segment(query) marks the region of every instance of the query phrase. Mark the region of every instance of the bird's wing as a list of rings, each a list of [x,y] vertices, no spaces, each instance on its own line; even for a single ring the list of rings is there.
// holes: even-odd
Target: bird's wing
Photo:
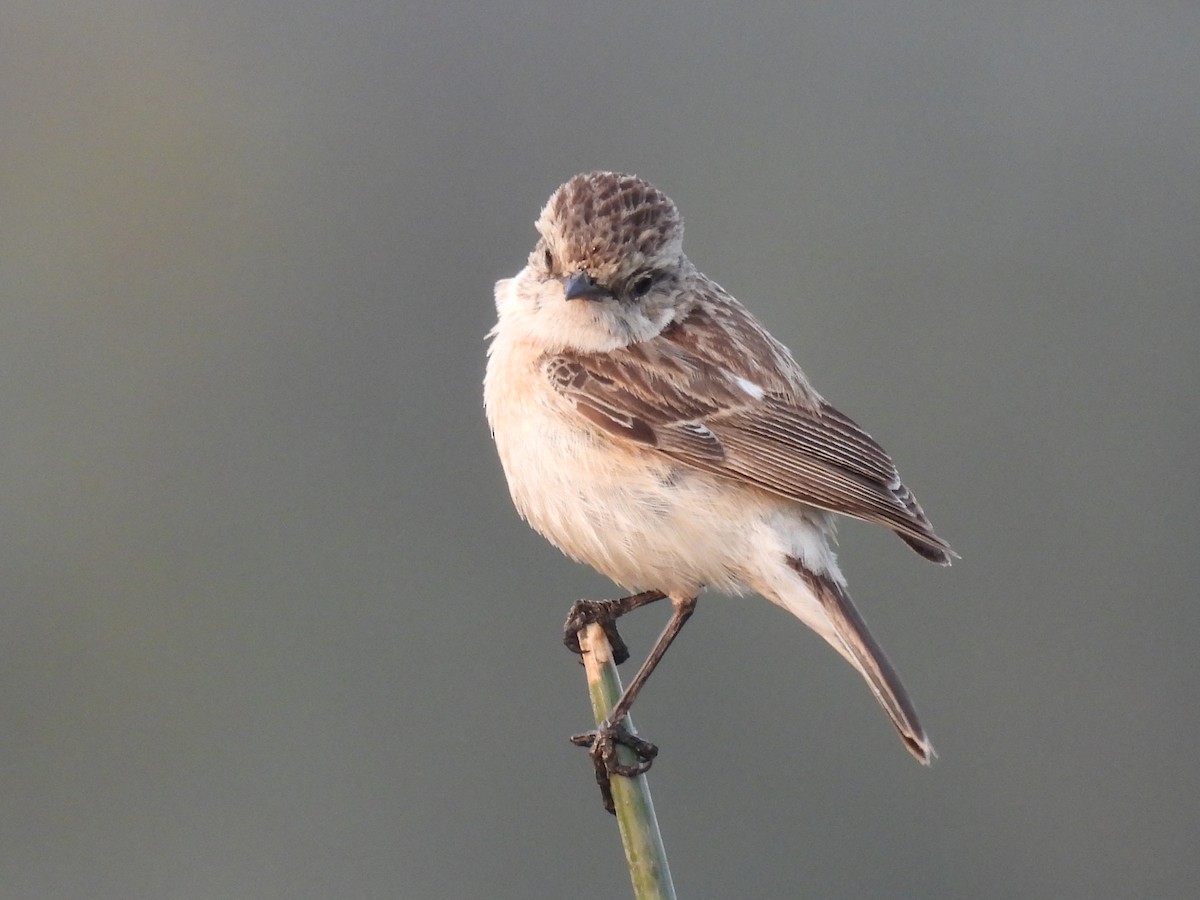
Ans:
[[[728,352],[744,344],[720,340],[711,323],[692,319],[675,324],[653,340],[605,353],[562,352],[546,358],[543,368],[555,389],[588,421],[616,438],[663,453],[683,463],[791,499],[890,528],[924,558],[948,565],[952,550],[937,534],[911,492],[904,486],[888,453],[864,431],[811,390],[786,351],[782,350],[794,372],[773,365],[755,369],[752,364],[763,356]],[[756,337],[772,340],[757,326]]]

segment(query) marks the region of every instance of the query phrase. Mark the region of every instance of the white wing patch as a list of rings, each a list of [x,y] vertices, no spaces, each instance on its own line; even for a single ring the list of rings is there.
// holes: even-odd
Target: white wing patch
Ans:
[[[743,391],[756,400],[761,400],[765,397],[765,392],[763,388],[757,384],[748,380],[741,376],[735,375],[731,373],[731,377],[734,383]]]

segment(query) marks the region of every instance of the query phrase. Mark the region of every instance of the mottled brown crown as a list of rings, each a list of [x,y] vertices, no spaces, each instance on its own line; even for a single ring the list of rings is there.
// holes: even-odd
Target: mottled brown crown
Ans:
[[[682,255],[683,222],[675,205],[664,193],[637,176],[608,172],[592,172],[578,175],[561,185],[551,196],[538,219],[537,227],[563,274],[583,270],[601,284],[612,284],[643,268],[673,261]]]

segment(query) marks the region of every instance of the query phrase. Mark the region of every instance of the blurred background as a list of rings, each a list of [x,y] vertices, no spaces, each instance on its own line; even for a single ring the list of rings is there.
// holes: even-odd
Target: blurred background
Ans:
[[[756,598],[708,597],[638,704],[637,726],[663,749],[650,781],[681,898],[1168,898],[1193,896],[1200,876],[1197,548],[1200,327],[1200,6],[1173,2],[731,4],[234,2],[49,4],[14,0],[0,11],[0,887],[4,898],[511,898],[630,894],[614,821],[602,812],[588,761],[566,738],[590,723],[582,670],[560,645],[561,621],[574,598],[616,596],[611,584],[547,546],[514,515],[481,411],[481,385],[494,282],[523,266],[541,203],[570,174],[598,167],[641,173],[675,198],[688,222],[688,255],[787,342],[821,391],[887,446],[961,563],[932,568],[882,530],[847,522],[840,554],[853,593],[914,695],[941,757],[930,771],[912,762],[855,672],[784,612]],[[667,612],[650,608],[622,627],[636,654],[644,654]]]

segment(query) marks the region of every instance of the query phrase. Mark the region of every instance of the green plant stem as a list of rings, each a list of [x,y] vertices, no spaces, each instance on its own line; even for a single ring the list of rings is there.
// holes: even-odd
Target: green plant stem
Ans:
[[[636,900],[675,900],[675,893],[645,774],[632,778],[612,775],[611,785],[616,814]],[[601,726],[623,692],[607,638],[599,625],[591,624],[579,633],[591,702],[596,723]],[[618,760],[625,765],[637,762],[630,749],[618,745]],[[626,720],[627,727],[633,732],[632,722]]]

